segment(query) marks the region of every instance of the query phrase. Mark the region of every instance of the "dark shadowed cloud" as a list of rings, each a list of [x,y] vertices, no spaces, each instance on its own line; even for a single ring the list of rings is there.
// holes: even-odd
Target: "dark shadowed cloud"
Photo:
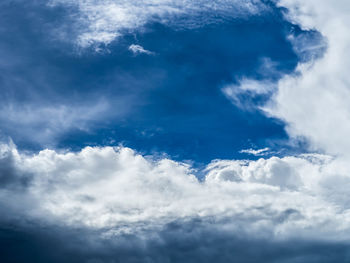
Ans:
[[[293,240],[274,242],[269,240],[235,236],[199,221],[195,220],[191,222],[174,222],[166,226],[158,232],[145,233],[141,236],[133,235],[127,235],[116,237],[112,240],[108,239],[92,240],[96,234],[82,230],[75,230],[50,227],[43,228],[33,225],[27,228],[19,228],[15,226],[3,226],[0,230],[1,260],[5,263],[30,262],[75,263],[132,263],[147,262],[162,263],[166,262],[173,263],[217,262],[222,263],[230,262],[245,263],[259,262],[264,263],[334,263],[344,263],[350,261],[349,244],[299,240]]]

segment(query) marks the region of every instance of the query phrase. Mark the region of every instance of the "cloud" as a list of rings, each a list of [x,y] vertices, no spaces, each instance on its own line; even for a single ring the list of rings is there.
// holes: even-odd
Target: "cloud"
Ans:
[[[167,0],[156,1],[154,0],[141,1],[137,0],[132,1],[120,0],[50,0],[49,6],[63,6],[71,11],[74,18],[77,35],[76,42],[80,47],[86,47],[97,44],[103,44],[107,45],[120,36],[125,32],[139,30],[146,24],[153,21],[182,28],[193,28],[227,18],[234,17],[240,17],[252,14],[257,14],[264,11],[267,7],[259,1],[255,0],[234,1],[220,0],[211,1],[205,0],[196,1],[186,0],[181,1]],[[205,17],[202,13],[206,13]]]
[[[308,139],[312,148],[325,151],[330,154],[350,157],[350,143],[347,138],[350,133],[350,109],[349,105],[350,89],[350,78],[347,70],[350,66],[348,58],[350,54],[350,34],[348,29],[350,5],[348,1],[339,1],[335,4],[328,1],[316,1],[282,0],[277,2],[279,6],[287,7],[286,18],[308,30],[317,30],[326,39],[327,47],[323,55],[307,63],[300,63],[295,74],[285,76],[278,82],[278,89],[271,102],[265,109],[269,115],[284,120],[287,125],[287,131],[291,137],[303,136]],[[296,44],[295,49],[314,49],[315,44],[311,42],[310,46]]]
[[[256,156],[263,156],[268,154],[270,150],[267,146],[266,148],[256,150],[252,149],[245,149],[240,151],[240,153],[244,153]]]
[[[1,148],[1,159],[11,161],[6,173],[14,179],[6,178],[0,186],[0,210],[7,211],[6,218],[19,224],[21,218],[35,222],[41,222],[58,226],[98,230],[98,236],[110,239],[125,235],[144,235],[141,233],[158,232],[167,225],[175,221],[200,220],[210,225],[211,220],[215,220],[214,226],[229,232],[233,235],[244,237],[267,238],[274,240],[290,240],[294,238],[309,240],[342,241],[348,240],[350,225],[348,208],[347,187],[350,183],[349,168],[341,172],[333,169],[339,165],[339,161],[323,155],[304,155],[292,157],[261,159],[253,161],[217,160],[207,166],[205,181],[199,181],[194,175],[194,171],[189,165],[166,159],[147,159],[128,148],[120,147],[88,147],[79,152],[58,152],[51,150],[44,150],[34,155],[18,152],[14,146],[5,144]],[[16,182],[21,185],[21,190],[13,186]],[[25,179],[26,184],[19,183]],[[10,188],[9,181],[13,182]]]
[[[97,232],[78,229],[64,228],[55,226],[49,228],[34,224],[25,228],[16,228],[12,227],[0,228],[0,235],[7,239],[0,239],[0,249],[2,257],[2,262],[26,262],[28,258],[37,263],[45,262],[88,263],[108,263],[121,262],[125,263],[152,262],[158,263],[169,262],[178,262],[187,263],[200,262],[209,263],[214,261],[220,263],[229,262],[277,262],[288,263],[307,262],[313,263],[348,262],[349,256],[348,245],[343,243],[295,240],[275,242],[267,239],[251,238],[240,238],[232,235],[224,229],[217,228],[212,224],[199,220],[191,220],[189,221],[175,221],[165,226],[158,232],[145,232],[146,238],[142,236],[121,235],[113,239],[100,239],[92,238]]]
[[[350,94],[350,79],[347,69],[350,65],[347,58],[350,54],[350,35],[347,28],[349,21],[348,13],[350,6],[347,1],[340,1],[335,5],[326,1],[276,0],[278,6],[286,8],[285,13],[286,19],[298,25],[304,30],[308,30],[310,34],[292,35],[287,36],[300,60],[296,70],[291,74],[282,75],[277,84],[266,80],[244,79],[237,84],[227,85],[222,89],[225,95],[238,107],[245,110],[250,110],[258,108],[262,110],[270,117],[277,118],[285,122],[287,131],[291,139],[305,138],[309,144],[311,151],[322,151],[335,156],[350,157],[350,144],[347,138],[350,133],[350,109],[348,101]],[[264,99],[259,99],[262,95]]]
[[[270,81],[263,81],[251,79],[243,78],[238,84],[234,84],[226,85],[222,88],[222,91],[228,99],[230,99],[232,103],[236,106],[241,109],[250,111],[256,108],[258,104],[262,104],[267,101],[265,99],[270,97],[275,89],[275,84]]]
[[[144,54],[151,55],[155,53],[148,50],[145,50],[142,46],[134,44],[133,44],[131,45],[130,45],[128,49],[134,54],[136,55],[140,54]]]
[[[350,229],[348,188],[350,181],[347,171],[336,170],[339,160],[328,156],[312,154],[280,158],[276,157],[254,161],[228,160],[217,160],[209,164],[205,170],[206,176],[202,182],[193,175],[195,171],[189,165],[167,159],[156,159],[150,156],[144,157],[129,148],[121,147],[88,147],[79,152],[44,150],[36,154],[20,153],[12,143],[0,146],[0,163],[8,163],[0,171],[0,211],[3,215],[0,220],[0,244],[7,243],[1,257],[6,261],[23,262],[24,257],[40,262],[144,262],[197,262],[224,262],[236,260],[243,262],[321,262],[346,262],[349,256],[347,243]]]
[[[88,131],[92,123],[101,120],[103,116],[106,116],[110,105],[104,100],[100,100],[96,102],[89,102],[93,105],[88,105],[89,101],[83,105],[67,105],[63,104],[55,105],[35,105],[35,103],[21,105],[18,103],[4,103],[0,108],[0,116],[2,132],[5,132],[20,140],[35,142],[41,145],[53,145],[57,138],[61,135],[75,129],[86,131]]]

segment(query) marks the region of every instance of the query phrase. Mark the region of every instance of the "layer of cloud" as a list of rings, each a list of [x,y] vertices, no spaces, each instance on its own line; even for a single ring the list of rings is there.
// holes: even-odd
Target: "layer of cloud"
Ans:
[[[159,1],[151,0],[144,1],[136,0],[132,1],[120,0],[49,0],[50,6],[63,6],[70,9],[75,22],[74,26],[77,31],[77,44],[82,47],[87,47],[96,44],[108,44],[123,34],[123,32],[128,32],[140,29],[146,24],[153,21],[167,24],[178,27],[192,28],[234,17],[242,17],[264,11],[265,5],[256,0],[245,0],[241,1],[233,0],[229,1],[225,0],[217,0],[213,1],[203,0],[198,1],[184,0],[163,0]],[[207,15],[203,16],[204,12]]]
[[[166,225],[159,232],[146,232],[147,237],[128,235],[120,235],[114,239],[105,239],[95,240],[96,231],[91,231],[58,227],[42,227],[36,223],[26,228],[13,228],[15,227],[0,228],[0,235],[7,238],[0,239],[0,249],[3,262],[21,263],[30,260],[37,263],[59,263],[63,262],[68,263],[141,263],[148,262],[157,263],[172,262],[191,263],[200,262],[207,263],[216,262],[220,263],[233,262],[247,263],[258,262],[298,263],[302,262],[315,263],[324,263],[335,262],[344,263],[349,261],[350,255],[347,244],[335,242],[328,242],[293,240],[276,242],[268,239],[251,238],[241,238],[233,235],[224,229],[220,229],[213,224],[198,219],[184,221],[178,220]]]
[[[215,226],[242,237],[269,238],[275,240],[287,240],[295,238],[308,240],[347,241],[350,229],[347,188],[350,184],[349,167],[341,171],[337,170],[340,161],[324,155],[304,155],[293,157],[262,159],[255,161],[237,161],[223,160],[213,161],[206,169],[207,174],[204,181],[199,181],[190,166],[167,159],[154,160],[146,158],[125,147],[86,148],[76,153],[71,152],[59,153],[52,150],[45,150],[33,156],[18,152],[13,145],[5,144],[1,146],[1,160],[8,165],[1,172],[0,206],[2,211],[10,211],[3,217],[14,222],[24,219],[63,226],[78,227],[99,230],[101,236],[112,239],[125,234],[138,235],[144,232],[159,231],[166,225],[178,220],[185,221],[199,219],[209,224],[214,219]]]

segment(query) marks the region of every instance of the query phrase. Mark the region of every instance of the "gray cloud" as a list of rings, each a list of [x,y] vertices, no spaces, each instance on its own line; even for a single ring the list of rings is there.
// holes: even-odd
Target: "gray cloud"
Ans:
[[[178,263],[207,262],[238,262],[243,263],[254,262],[311,263],[348,262],[350,256],[347,243],[333,243],[298,239],[276,242],[266,239],[233,235],[209,223],[199,220],[184,221],[175,221],[166,225],[160,230],[156,232],[146,232],[142,235],[123,235],[110,239],[96,239],[96,233],[88,230],[42,226],[35,224],[25,227],[0,227],[0,248],[3,262],[25,262],[29,260],[37,262],[62,262],[73,263],[77,262],[96,263],[124,263],[153,262],[157,263],[170,262]]]

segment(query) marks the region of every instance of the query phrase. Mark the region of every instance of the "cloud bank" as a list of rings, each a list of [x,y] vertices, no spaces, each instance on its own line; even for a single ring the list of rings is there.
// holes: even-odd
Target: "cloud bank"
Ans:
[[[136,235],[145,231],[158,231],[166,225],[174,221],[199,219],[208,222],[215,220],[220,227],[239,236],[250,236],[280,240],[296,238],[335,241],[347,241],[350,229],[347,190],[350,180],[347,171],[342,174],[334,171],[338,161],[323,155],[304,155],[293,157],[262,159],[255,161],[236,161],[222,160],[214,161],[207,166],[205,180],[199,181],[189,165],[166,159],[154,160],[145,158],[128,148],[120,147],[88,147],[77,153],[70,152],[60,153],[48,149],[34,155],[19,153],[13,145],[5,144],[1,146],[1,161],[2,165],[0,199],[1,209],[11,211],[4,217],[18,222],[22,218],[63,226],[97,229],[107,238],[129,233]]]

